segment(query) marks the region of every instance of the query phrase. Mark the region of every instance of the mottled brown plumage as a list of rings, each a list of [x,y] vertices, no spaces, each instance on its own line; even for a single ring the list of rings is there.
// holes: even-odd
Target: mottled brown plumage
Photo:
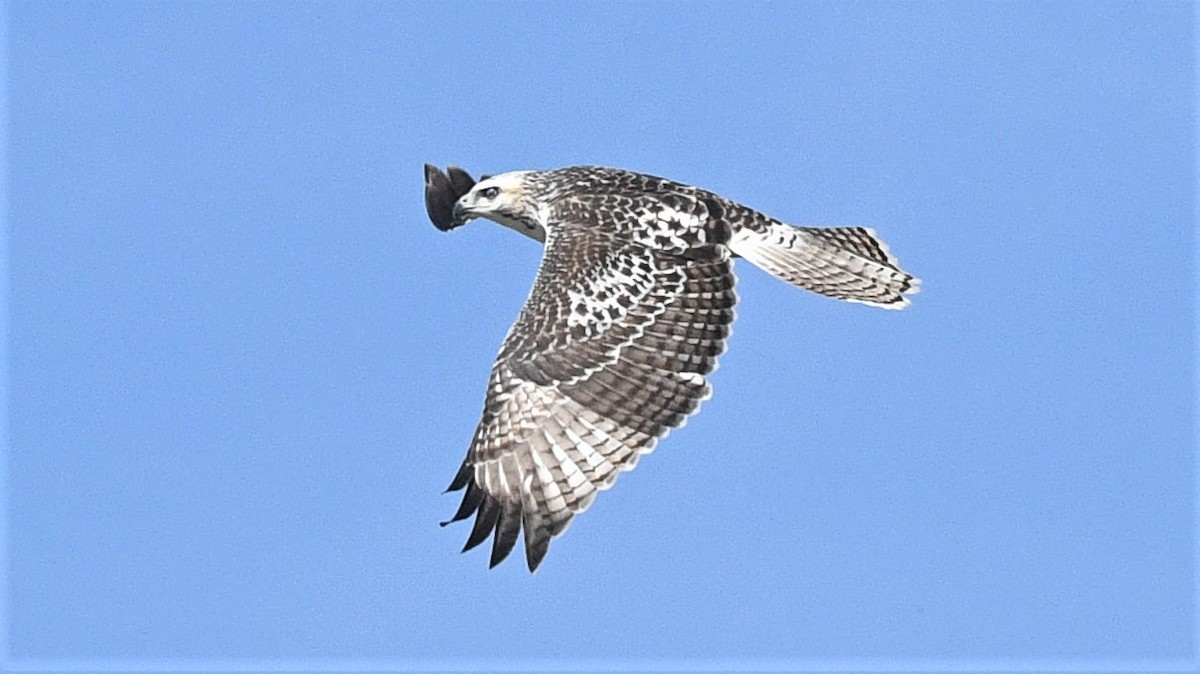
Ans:
[[[545,556],[551,538],[561,534],[577,514],[671,430],[682,425],[712,393],[707,379],[725,348],[735,314],[733,258],[740,255],[774,275],[801,287],[837,298],[891,308],[903,308],[919,282],[903,270],[872,231],[864,228],[797,228],[704,190],[640,173],[594,167],[508,173],[475,182],[465,172],[452,167],[450,176],[426,165],[426,205],[431,221],[445,231],[476,217],[486,217],[545,243],[543,260],[527,302],[505,340],[490,376],[482,417],[466,457],[449,489],[466,491],[451,522],[476,517],[464,551],[493,536],[492,566],[506,558],[523,530],[527,565],[534,571]]]

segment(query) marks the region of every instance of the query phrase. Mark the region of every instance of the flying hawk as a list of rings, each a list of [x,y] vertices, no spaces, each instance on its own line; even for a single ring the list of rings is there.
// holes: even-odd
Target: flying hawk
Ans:
[[[741,257],[786,282],[834,298],[891,309],[905,308],[920,281],[904,271],[872,229],[857,227],[812,228],[791,226],[705,190],[628,170],[583,166],[544,171],[516,171],[474,181],[465,171],[451,166],[447,173],[426,164],[426,204],[429,217],[440,230],[449,230],[475,218],[487,218],[546,244],[541,265],[527,301],[503,343],[489,379],[483,413],[466,457],[447,491],[466,489],[460,508],[446,524],[476,516],[464,552],[493,536],[491,567],[507,558],[523,529],[527,566],[533,572],[544,558],[551,539],[563,533],[572,519],[673,428],[680,427],[712,393],[706,375],[714,370],[735,317],[734,258]]]

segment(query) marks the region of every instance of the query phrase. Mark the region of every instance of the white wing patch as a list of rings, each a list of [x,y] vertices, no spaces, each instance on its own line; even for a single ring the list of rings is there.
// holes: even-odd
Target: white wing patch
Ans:
[[[639,215],[637,219],[642,227],[637,234],[648,247],[671,250],[685,250],[696,245],[708,243],[703,219],[694,214],[663,205],[658,206]]]
[[[597,299],[595,295],[588,292],[568,289],[567,293],[570,303],[570,312],[567,317],[567,325],[571,327],[582,326],[589,338],[609,329],[615,322],[624,318],[627,314],[627,310],[617,301],[617,295],[609,295],[604,300]]]
[[[646,269],[630,266],[625,267],[613,266],[602,270],[601,274],[581,280],[578,286],[566,289],[570,310],[566,320],[569,327],[582,327],[588,337],[593,337],[609,329],[628,315],[630,309],[640,301],[653,282]]]

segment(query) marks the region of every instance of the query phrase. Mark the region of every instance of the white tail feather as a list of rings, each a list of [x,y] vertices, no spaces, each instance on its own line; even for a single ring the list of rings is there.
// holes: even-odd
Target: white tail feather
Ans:
[[[920,288],[920,281],[900,268],[898,262],[872,229],[857,227],[821,228],[802,228],[774,222],[762,233],[744,227],[734,233],[729,245],[734,252],[772,275],[798,287],[842,300],[862,303],[889,309],[904,309],[910,302],[906,294],[916,294]]]

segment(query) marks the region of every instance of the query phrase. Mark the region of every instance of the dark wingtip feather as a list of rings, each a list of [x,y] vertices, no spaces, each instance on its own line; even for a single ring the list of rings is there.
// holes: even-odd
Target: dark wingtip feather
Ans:
[[[547,553],[551,537],[545,529],[526,520],[524,530],[526,559],[528,568],[531,573],[535,572]]]
[[[512,504],[504,504],[496,523],[494,540],[490,559],[489,568],[493,568],[507,557],[515,546],[521,527],[520,507]]]
[[[482,489],[478,488],[474,481],[470,481],[461,503],[456,513],[448,520],[440,522],[440,526],[445,526],[451,523],[465,519],[476,511],[484,498],[484,493]]]
[[[535,572],[548,550],[551,535],[547,520],[536,506],[531,508],[522,508],[522,524],[526,562],[530,573]],[[531,486],[536,492],[541,492],[544,488],[540,479],[534,474]]]
[[[473,475],[473,467],[465,460],[444,493],[448,493],[459,490],[468,485]]]
[[[478,511],[474,525],[462,552],[467,552],[480,544],[491,534],[497,523],[500,513],[500,506],[495,500],[485,495]]]

